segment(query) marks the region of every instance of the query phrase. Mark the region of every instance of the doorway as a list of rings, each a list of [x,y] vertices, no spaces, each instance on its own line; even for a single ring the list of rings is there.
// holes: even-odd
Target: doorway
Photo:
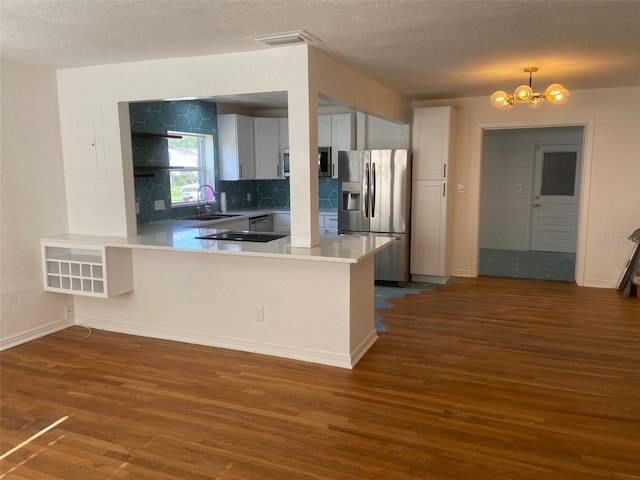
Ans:
[[[576,251],[584,126],[483,130],[481,198],[480,203],[480,231],[479,274],[485,275],[552,280],[575,281],[576,263]]]

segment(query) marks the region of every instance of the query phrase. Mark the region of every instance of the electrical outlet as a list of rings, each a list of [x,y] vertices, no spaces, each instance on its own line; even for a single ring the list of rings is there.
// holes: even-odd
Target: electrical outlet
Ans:
[[[247,193],[246,196],[247,201],[251,201],[251,193]]]
[[[65,308],[65,319],[69,319],[73,317],[73,306],[71,305],[67,305]]]
[[[164,200],[160,199],[161,200],[155,200],[154,203],[154,207],[156,211],[165,210],[165,204]]]
[[[264,307],[262,306],[257,306],[255,310],[255,320],[258,321],[263,322],[264,320]]]
[[[136,214],[139,214],[140,212],[140,206],[139,202],[136,202],[135,205],[135,210]]]

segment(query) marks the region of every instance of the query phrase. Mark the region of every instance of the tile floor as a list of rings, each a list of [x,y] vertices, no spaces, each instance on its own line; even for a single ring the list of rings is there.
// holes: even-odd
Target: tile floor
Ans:
[[[571,281],[575,281],[575,253],[569,253],[488,249],[480,249],[479,266],[480,275],[498,276],[535,279]]]

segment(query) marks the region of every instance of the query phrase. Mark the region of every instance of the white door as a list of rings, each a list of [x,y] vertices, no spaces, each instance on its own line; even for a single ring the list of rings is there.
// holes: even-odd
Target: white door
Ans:
[[[531,233],[531,250],[576,253],[577,236],[578,207],[582,150],[580,145],[544,145],[536,147],[534,174],[534,182]]]

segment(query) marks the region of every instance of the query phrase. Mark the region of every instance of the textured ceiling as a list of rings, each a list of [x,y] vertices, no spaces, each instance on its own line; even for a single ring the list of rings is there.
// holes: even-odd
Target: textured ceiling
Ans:
[[[62,68],[163,58],[205,55],[271,48],[257,45],[252,39],[267,34],[304,29],[320,40],[316,47],[413,100],[489,95],[498,88],[509,90],[529,79],[522,69],[529,66],[540,67],[532,82],[541,89],[553,82],[560,82],[569,89],[578,89],[640,85],[640,1],[589,1],[379,0],[74,0],[0,0],[2,56],[24,62],[58,69]]]

